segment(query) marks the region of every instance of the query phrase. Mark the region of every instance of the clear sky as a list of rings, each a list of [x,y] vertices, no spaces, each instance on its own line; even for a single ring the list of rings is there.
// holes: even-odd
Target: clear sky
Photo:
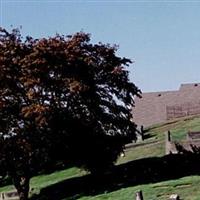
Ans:
[[[90,1],[84,0],[80,1],[56,0],[52,1],[42,0],[0,0],[0,25],[11,30],[11,26],[16,27],[22,26],[22,36],[30,35],[37,38],[52,36],[58,33],[68,35],[80,31],[91,33],[92,37],[92,42],[100,42],[115,44],[119,45],[118,55],[132,59],[134,63],[129,69],[131,72],[130,79],[140,87],[143,92],[151,91],[170,90],[178,89],[180,83],[200,82],[200,1],[186,1],[182,0],[176,1],[168,0],[164,1],[136,1],[132,0],[110,1],[102,0]]]

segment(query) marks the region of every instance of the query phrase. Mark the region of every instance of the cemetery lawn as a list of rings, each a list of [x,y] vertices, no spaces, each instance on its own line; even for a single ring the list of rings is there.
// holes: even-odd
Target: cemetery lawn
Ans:
[[[82,176],[86,174],[86,172],[75,167],[73,167],[65,170],[57,171],[53,173],[45,175],[40,175],[32,178],[30,183],[30,187],[33,191],[35,193],[39,193],[40,189],[44,188],[50,185],[55,184],[66,179],[73,178],[73,177]],[[8,186],[0,187],[0,192],[5,191],[7,191],[14,190],[14,186],[10,185]]]
[[[169,121],[168,123],[160,124],[150,127],[146,133],[145,134],[147,138],[143,141],[130,145],[127,146],[130,147],[126,149],[126,157],[124,158],[120,158],[117,163],[117,164],[126,163],[126,162],[138,159],[152,157],[162,157],[165,153],[165,133],[169,130],[170,130],[173,142],[174,141],[178,141],[186,139],[186,135],[188,131],[200,131],[200,115],[195,117],[181,118],[177,120]]]
[[[92,196],[86,196],[82,195],[65,198],[62,200],[70,200],[74,199],[85,200],[126,200],[131,200],[135,199],[135,192],[139,190],[143,190],[144,200],[164,200],[168,199],[169,195],[175,193],[179,194],[182,199],[187,200],[200,200],[200,176],[188,176],[180,178],[175,180],[171,180],[153,183],[144,184],[135,186],[122,187],[119,189],[110,191],[108,187],[108,191],[99,192]],[[126,156],[118,159],[117,165],[144,158],[156,157],[160,157],[164,156],[165,152],[164,142],[165,138],[165,132],[169,130],[171,131],[172,139],[178,141],[185,139],[187,131],[200,131],[200,117],[191,117],[189,118],[183,118],[163,124],[157,125],[149,128],[145,134],[147,138],[143,141],[142,141],[128,145],[125,151]],[[32,178],[30,188],[33,188],[32,193],[39,194],[40,190],[49,186],[63,181],[75,177],[80,177],[86,175],[86,172],[83,171],[74,167],[64,170],[55,172],[51,174],[37,176]],[[5,186],[0,188],[0,192],[5,191],[13,190],[13,186]]]
[[[189,177],[185,177],[175,180],[165,181],[153,184],[138,185],[138,186],[123,188],[119,190],[113,192],[107,193],[106,192],[103,194],[95,196],[90,196],[78,198],[77,200],[135,200],[135,193],[140,190],[142,190],[143,194],[144,200],[165,200],[169,199],[169,196],[174,193],[180,195],[180,198],[186,200],[200,200],[200,176],[187,176]],[[62,199],[65,200],[71,200],[74,198],[65,198],[67,199]]]

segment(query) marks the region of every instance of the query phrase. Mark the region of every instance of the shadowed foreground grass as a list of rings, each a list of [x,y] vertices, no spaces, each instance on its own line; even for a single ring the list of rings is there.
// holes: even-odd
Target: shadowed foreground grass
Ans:
[[[80,177],[71,178],[49,186],[42,189],[39,195],[33,196],[32,200],[55,200],[90,199],[118,199],[116,200],[125,199],[133,199],[136,190],[142,189],[147,200],[164,200],[168,196],[174,192],[179,193],[181,197],[185,199],[189,198],[191,191],[194,199],[199,196],[200,176],[199,178],[200,170],[200,156],[190,155],[168,155],[170,156],[146,158],[130,162],[116,166],[109,173],[98,175],[90,175],[90,174]],[[184,193],[180,193],[183,189]]]
[[[164,133],[169,130],[171,131],[173,139],[178,141],[185,138],[186,134],[189,130],[194,131],[200,130],[200,117],[192,117],[190,118],[184,118],[164,124],[151,127],[146,134],[148,136],[145,141],[134,144],[126,149],[126,157],[119,159],[115,168],[110,173],[99,176],[92,176],[76,168],[71,168],[64,170],[55,172],[51,174],[38,176],[31,179],[31,186],[33,195],[32,200],[70,200],[74,199],[85,200],[93,199],[98,200],[131,200],[135,198],[135,192],[142,189],[145,200],[164,200],[168,199],[169,195],[173,193],[178,193],[183,200],[200,200],[200,172],[200,158],[189,158],[180,156],[164,157]],[[12,186],[0,187],[0,191],[4,191],[13,190]]]
[[[41,189],[53,184],[57,183],[70,178],[75,177],[82,176],[86,174],[86,172],[77,168],[73,167],[65,170],[57,171],[53,173],[49,174],[40,175],[32,178],[30,182],[30,187],[33,191],[35,193],[39,193],[39,192]],[[0,192],[5,191],[3,192],[13,190],[15,189],[14,186],[10,185],[8,186],[2,187],[0,188]]]
[[[78,200],[131,200],[135,199],[135,193],[140,190],[144,191],[143,192],[144,200],[164,200],[168,199],[171,194],[175,193],[181,195],[179,196],[185,199],[183,200],[200,200],[200,176],[187,176],[189,177],[184,177],[176,180],[164,181],[159,183],[153,184],[145,184],[137,186],[122,188],[116,191],[112,192],[105,192],[104,194],[93,196],[80,197]],[[71,198],[65,198],[65,200],[69,200]]]

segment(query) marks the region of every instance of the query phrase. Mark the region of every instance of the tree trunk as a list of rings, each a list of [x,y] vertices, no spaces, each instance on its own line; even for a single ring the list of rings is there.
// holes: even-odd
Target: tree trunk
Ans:
[[[23,176],[19,177],[14,177],[13,180],[15,186],[19,195],[19,199],[22,200],[28,200],[29,188],[29,184],[30,178],[28,177]]]

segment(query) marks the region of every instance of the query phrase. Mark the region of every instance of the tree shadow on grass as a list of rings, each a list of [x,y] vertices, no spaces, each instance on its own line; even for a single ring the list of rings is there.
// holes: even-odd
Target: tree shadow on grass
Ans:
[[[64,198],[72,199],[76,199],[82,196],[102,194],[102,193],[114,191],[123,188],[137,185],[141,184],[154,183],[167,180],[175,179],[190,175],[200,175],[200,156],[191,154],[193,155],[170,155],[162,157],[155,157],[142,159],[133,161],[123,164],[114,167],[109,173],[98,175],[88,175],[81,177],[77,177],[66,180],[49,186],[41,190],[40,194],[32,197],[31,200],[60,200]]]

